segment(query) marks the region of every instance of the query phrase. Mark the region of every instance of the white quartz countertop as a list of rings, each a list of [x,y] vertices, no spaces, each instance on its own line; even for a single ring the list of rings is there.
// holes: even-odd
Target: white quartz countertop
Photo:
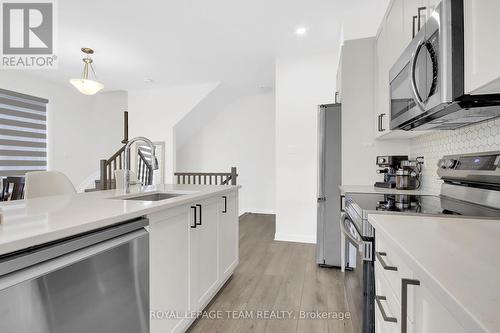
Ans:
[[[422,285],[426,285],[462,326],[468,332],[500,332],[500,256],[500,220],[483,220],[460,218],[446,218],[374,214],[369,216],[369,221],[375,228],[377,233],[381,233],[400,250],[404,260],[417,276]]]
[[[439,193],[419,189],[415,190],[399,190],[386,188],[382,188],[376,187],[372,185],[340,185],[339,188],[342,194],[349,193],[362,193],[373,194],[371,193],[378,194],[397,194],[418,195],[438,195]]]
[[[0,212],[2,219],[0,226],[0,255],[28,248],[37,245],[97,229],[162,210],[228,192],[237,190],[240,186],[186,185],[156,185],[152,186],[131,188],[131,193],[126,196],[136,196],[142,193],[166,192],[187,194],[165,200],[153,202],[149,201],[123,200],[118,199],[124,195],[123,190],[110,190],[59,196],[51,196],[33,199],[5,202],[0,204]]]

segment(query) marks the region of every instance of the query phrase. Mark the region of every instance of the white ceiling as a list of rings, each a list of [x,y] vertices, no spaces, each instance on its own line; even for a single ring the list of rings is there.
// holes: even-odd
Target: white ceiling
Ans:
[[[61,82],[81,74],[82,67],[80,47],[84,46],[95,48],[94,58],[99,80],[105,84],[107,90],[132,89],[154,86],[219,81],[238,86],[249,87],[274,86],[274,60],[276,56],[306,53],[312,53],[336,50],[340,42],[341,28],[344,21],[349,22],[348,26],[354,36],[374,35],[387,6],[388,0],[162,0],[133,1],[129,0],[64,0],[58,2],[58,44],[59,70],[37,73]],[[295,29],[301,25],[308,29],[306,36],[300,37],[295,34]],[[144,77],[152,78],[156,83],[144,83]],[[344,31],[344,36],[349,37],[350,32]]]

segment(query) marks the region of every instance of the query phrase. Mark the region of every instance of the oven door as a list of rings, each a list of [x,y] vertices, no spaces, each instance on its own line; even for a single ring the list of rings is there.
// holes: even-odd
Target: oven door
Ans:
[[[447,42],[442,38],[440,28],[440,11],[437,10],[418,33],[390,71],[390,85],[391,129],[413,129],[412,124],[416,122],[421,118],[439,110],[451,102],[447,97],[448,90],[443,83],[444,73],[449,63],[448,59],[451,55],[443,54],[443,43]]]
[[[347,300],[352,319],[353,329],[354,333],[374,333],[375,329],[375,292],[374,269],[374,263],[372,258],[373,240],[362,238],[357,228],[347,214],[343,214],[341,220],[341,230],[349,241],[359,250],[357,261],[356,269],[346,272],[345,279],[347,294]]]

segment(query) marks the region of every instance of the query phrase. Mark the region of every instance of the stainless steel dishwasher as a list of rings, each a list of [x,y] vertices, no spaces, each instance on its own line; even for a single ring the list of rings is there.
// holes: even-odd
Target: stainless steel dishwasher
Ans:
[[[118,333],[149,333],[149,234],[144,228],[148,223],[148,219],[142,218],[111,227],[18,252],[0,257],[0,332],[19,333],[84,333],[95,332]]]

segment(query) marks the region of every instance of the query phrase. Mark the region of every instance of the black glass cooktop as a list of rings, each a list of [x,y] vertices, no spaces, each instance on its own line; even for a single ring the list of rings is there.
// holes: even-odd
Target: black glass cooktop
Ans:
[[[454,215],[469,217],[500,218],[500,210],[495,209],[442,196],[418,195],[409,195],[403,194],[399,195],[389,194],[347,194],[346,199],[354,201],[362,210],[371,211],[386,211],[407,213],[420,214],[428,214],[437,215],[441,214]]]

